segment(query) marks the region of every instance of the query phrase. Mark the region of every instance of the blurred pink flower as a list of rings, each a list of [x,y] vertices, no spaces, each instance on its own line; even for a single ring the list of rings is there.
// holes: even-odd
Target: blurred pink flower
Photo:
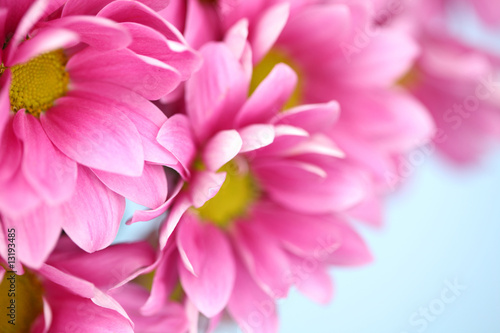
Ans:
[[[5,44],[0,53],[0,207],[0,219],[4,229],[16,228],[19,245],[19,260],[31,267],[39,267],[53,248],[62,229],[82,248],[90,252],[107,247],[115,237],[125,205],[125,197],[149,207],[156,207],[167,198],[167,184],[162,165],[177,166],[177,160],[156,142],[156,136],[167,117],[148,100],[158,99],[174,89],[199,66],[198,56],[187,46],[181,34],[153,10],[140,2],[132,1],[71,0],[64,2],[41,0],[0,3],[0,21],[6,24],[0,31],[0,40]],[[143,1],[159,10],[167,4],[162,1]]]
[[[319,302],[328,302],[334,290],[327,272],[328,265],[356,265],[368,262],[371,257],[363,241],[344,218],[342,213],[364,199],[369,185],[364,174],[344,163],[343,154],[327,136],[338,116],[339,108],[336,102],[299,106],[280,112],[295,88],[297,77],[288,65],[278,64],[248,98],[252,70],[237,43],[208,43],[200,49],[205,64],[186,84],[186,115],[175,114],[163,125],[157,140],[176,156],[185,168],[184,179],[170,200],[157,210],[136,212],[131,222],[146,221],[161,214],[171,205],[171,210],[160,231],[160,246],[163,250],[150,298],[142,311],[151,314],[163,305],[179,281],[190,302],[206,317],[216,317],[225,307],[241,326],[254,325],[248,318],[255,310],[255,303],[269,302],[272,313],[255,328],[257,332],[275,332],[277,328],[274,300],[285,296],[292,285]],[[314,264],[314,269],[304,268],[310,258]]]

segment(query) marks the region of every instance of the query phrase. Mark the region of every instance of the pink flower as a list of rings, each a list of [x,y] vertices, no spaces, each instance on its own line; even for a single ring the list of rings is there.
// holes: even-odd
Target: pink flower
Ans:
[[[498,60],[485,52],[465,45],[459,41],[440,32],[437,34],[423,33],[421,40],[423,51],[414,68],[407,76],[406,86],[430,110],[439,130],[433,140],[439,150],[447,157],[458,164],[469,164],[475,162],[500,140],[500,87],[496,74],[498,70]]]
[[[84,252],[74,245],[67,237],[63,237],[48,260],[39,269],[27,269],[18,264],[5,270],[7,261],[1,260],[0,275],[2,290],[7,290],[12,282],[15,286],[15,297],[2,296],[2,305],[6,308],[11,299],[15,299],[15,331],[36,333],[47,332],[79,331],[86,332],[147,332],[134,329],[133,315],[129,316],[127,312],[133,313],[130,303],[125,302],[126,298],[136,297],[136,293],[131,293],[133,286],[118,290],[120,295],[115,298],[116,290],[110,290],[137,270],[153,263],[155,254],[151,247],[146,243],[123,244],[112,246],[104,250],[90,254]],[[166,323],[171,316],[162,313],[155,318]],[[182,313],[176,313],[177,321],[182,320]],[[6,258],[3,253],[4,245],[2,243],[2,257]],[[128,260],[122,260],[125,252]],[[123,307],[117,300],[123,301]]]
[[[90,252],[103,248],[110,244],[116,234],[125,204],[125,197],[149,207],[156,207],[167,198],[167,182],[161,164],[175,167],[177,160],[156,142],[156,135],[167,117],[148,100],[158,99],[178,86],[199,64],[198,58],[185,43],[181,34],[153,10],[140,2],[122,1],[70,0],[61,5],[57,1],[37,0],[21,0],[0,7],[1,22],[5,22],[5,29],[0,30],[0,40],[5,44],[0,54],[0,219],[4,229],[17,228],[20,260],[30,267],[39,267],[53,248],[62,229],[82,248]],[[162,9],[162,1],[143,1]]]
[[[395,86],[397,82],[411,67],[419,52],[418,44],[406,31],[392,28],[379,29],[371,35],[376,27],[372,20],[375,10],[371,1],[332,1],[297,0],[293,1],[265,1],[239,2],[223,1],[212,4],[200,4],[196,1],[189,2],[187,10],[180,5],[170,7],[161,13],[168,18],[185,16],[185,21],[178,22],[177,26],[184,31],[187,40],[197,47],[214,38],[231,42],[248,39],[252,52],[253,76],[251,86],[251,91],[263,80],[274,66],[280,62],[288,64],[298,75],[298,82],[287,104],[287,108],[306,103],[323,103],[333,100],[338,101],[342,109],[339,120],[329,135],[345,153],[351,167],[369,174],[372,179],[371,193],[361,205],[353,209],[353,215],[373,224],[381,224],[380,196],[393,187],[387,176],[399,174],[397,159],[417,147],[427,142],[434,133],[434,124],[426,109],[412,96],[402,89]]]
[[[285,64],[277,65],[248,98],[251,70],[243,53],[234,51],[245,49],[236,44],[208,43],[200,51],[204,59],[204,66],[186,84],[186,115],[175,114],[163,125],[157,140],[178,158],[185,168],[184,183],[179,184],[174,195],[159,209],[147,212],[137,212],[131,222],[144,221],[161,214],[171,204],[171,210],[160,232],[160,246],[164,249],[159,260],[150,298],[142,310],[148,314],[155,313],[173,291],[179,281],[187,298],[201,313],[210,318],[216,317],[225,307],[242,327],[255,325],[249,318],[258,303],[268,302],[271,313],[254,329],[258,332],[275,332],[278,326],[273,300],[285,296],[292,285],[319,302],[328,302],[333,290],[327,271],[328,265],[353,265],[366,263],[371,257],[361,238],[355,233],[342,214],[362,200],[367,193],[365,174],[352,169],[342,160],[343,154],[327,136],[338,116],[339,108],[336,102],[300,106],[280,112],[294,89],[298,76]],[[302,270],[309,258],[315,266],[304,274]]]

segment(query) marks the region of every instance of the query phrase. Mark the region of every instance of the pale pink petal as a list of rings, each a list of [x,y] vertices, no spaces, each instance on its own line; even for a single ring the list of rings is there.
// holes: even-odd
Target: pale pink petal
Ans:
[[[6,230],[13,228],[15,229],[15,236],[17,260],[30,267],[36,269],[42,266],[55,246],[62,230],[60,223],[63,217],[58,210],[44,205],[42,205],[31,212],[16,219],[3,218],[4,225]]]
[[[220,28],[217,28],[220,23],[220,18],[216,10],[207,9],[207,4],[196,0],[187,0],[186,3],[186,11],[184,31],[184,35],[189,44],[198,49],[208,42],[216,40],[220,40],[220,36],[222,32]]]
[[[288,66],[284,64],[279,64],[274,67],[272,71],[256,89],[237,115],[236,121],[239,126],[243,126],[255,123],[266,123],[274,116],[278,115],[285,103],[289,98],[295,88],[297,81],[297,76],[293,70]]]
[[[206,144],[201,155],[201,158],[207,170],[215,172],[232,159],[239,153],[242,147],[242,139],[236,130],[228,130],[219,132],[210,139]]]
[[[17,135],[24,143],[24,150],[22,168],[24,175],[33,188],[42,195],[47,203],[53,205],[61,203],[69,198],[72,194],[75,188],[77,176],[77,164],[62,153],[50,142],[38,119],[27,113],[22,109],[15,116],[13,125]]]
[[[215,173],[208,171],[200,171],[193,175],[189,190],[189,195],[192,205],[196,208],[202,207],[205,203],[216,195],[224,182],[226,178],[226,172]]]
[[[76,244],[88,252],[93,252],[109,246],[116,236],[125,207],[125,199],[109,189],[88,169],[84,167],[79,167],[78,173],[77,188],[72,198],[61,206],[64,216],[62,220],[64,230]]]
[[[304,105],[293,108],[277,115],[275,119],[273,119],[273,123],[298,127],[304,129],[310,133],[325,132],[332,130],[333,125],[336,123],[340,113],[340,107],[338,103],[333,101],[328,103],[322,104]]]
[[[257,150],[261,148],[265,147],[269,145],[274,142],[275,133],[274,126],[265,124],[257,124],[253,125],[250,125],[238,130],[240,136],[243,143],[242,147],[240,152],[242,153]]]
[[[188,118],[184,115],[180,114],[176,114],[168,119],[161,127],[157,136],[157,141],[166,149],[175,156],[176,159],[180,162],[184,169],[184,175],[188,175],[196,153],[196,148],[190,123]]]
[[[144,163],[144,156],[140,137],[133,123],[119,110],[109,105],[97,103],[79,98],[69,97],[63,97],[58,100],[56,105],[47,112],[41,115],[40,119],[43,127],[51,141],[65,154],[77,162],[96,169],[132,176],[141,176]]]
[[[94,81],[111,83],[122,87],[127,88],[151,100],[155,100],[159,99],[176,88],[180,82],[180,75],[176,69],[156,59],[149,57],[136,54],[128,49],[113,50],[104,52],[95,50],[91,48],[87,48],[71,57],[66,67],[73,80],[78,81]]]
[[[186,211],[192,206],[192,202],[187,194],[181,193],[178,197],[175,203],[172,207],[167,218],[160,228],[159,233],[159,241],[160,249],[162,249],[166,246],[167,242],[174,231],[181,218]]]
[[[280,35],[288,19],[290,9],[290,5],[287,3],[282,3],[272,7],[262,14],[253,31],[250,40],[254,54],[254,64],[259,62],[262,58],[272,47]]]
[[[239,264],[236,269],[236,277],[234,289],[227,307],[230,314],[235,320],[244,332],[261,333],[274,333],[278,332],[278,317],[277,310],[274,299],[258,287],[243,265]]]
[[[94,0],[90,1],[72,0],[68,0],[65,5],[62,15],[63,16],[79,15],[83,14],[92,15],[96,14],[104,7],[110,3],[114,2],[114,0]],[[160,10],[165,8],[168,5],[169,1],[159,0],[139,0],[139,1],[152,8],[156,10]]]
[[[194,259],[196,255],[200,256],[196,263],[196,276],[186,269],[183,263],[179,265],[179,273],[183,288],[191,301],[195,304],[199,311],[208,317],[216,315],[223,310],[227,303],[231,294],[235,277],[235,272],[234,261],[232,251],[225,235],[216,227],[210,224],[198,221],[194,216],[186,215],[181,221],[179,228],[179,234],[185,234],[178,239],[179,251],[184,254],[185,258]]]
[[[341,240],[340,241],[340,247],[328,256],[326,262],[333,265],[352,266],[363,265],[371,262],[373,258],[371,253],[365,242],[358,233],[357,234],[348,223],[344,222],[345,223],[338,223],[337,225],[340,231]]]
[[[163,166],[145,164],[144,167],[143,174],[139,177],[130,177],[97,170],[93,170],[99,179],[108,187],[115,192],[134,202],[147,207],[156,208],[161,205],[166,201],[168,192],[166,175]]]
[[[224,41],[227,46],[233,53],[236,58],[240,59],[243,55],[247,41],[248,35],[248,29],[249,23],[247,19],[243,19],[238,22],[232,27],[228,30],[224,38]]]
[[[289,257],[292,263],[294,271],[292,271],[292,278],[294,284],[300,292],[314,301],[321,304],[327,304],[332,300],[334,289],[332,279],[323,263],[319,260],[314,258],[301,258],[291,254]]]

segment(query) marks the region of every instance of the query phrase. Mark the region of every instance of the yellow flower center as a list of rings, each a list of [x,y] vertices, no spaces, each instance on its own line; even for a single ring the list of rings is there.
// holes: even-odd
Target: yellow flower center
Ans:
[[[417,68],[413,67],[408,71],[396,82],[396,85],[400,86],[404,88],[412,88],[416,85],[417,85],[420,79],[420,75]]]
[[[214,224],[222,228],[226,228],[230,226],[233,221],[238,218],[245,217],[251,204],[256,200],[259,191],[256,182],[250,173],[241,166],[244,161],[237,161],[232,160],[222,167],[219,171],[224,171],[227,173],[226,178],[218,193],[213,198],[208,201],[200,208],[196,210],[201,219]]]
[[[0,306],[3,314],[0,323],[0,332],[6,333],[29,332],[31,327],[34,322],[43,312],[43,302],[42,298],[43,290],[41,283],[33,273],[25,269],[25,274],[21,275],[17,275],[12,272],[6,272],[4,277],[0,284]]]
[[[38,117],[44,111],[52,107],[55,100],[65,95],[68,89],[69,75],[65,67],[68,59],[63,50],[57,50],[40,55],[23,64],[16,65],[11,68],[12,76],[12,81],[10,89],[10,101],[12,110],[16,112],[24,108],[28,113]]]
[[[269,74],[276,65],[280,63],[284,63],[293,69],[298,76],[298,81],[294,91],[285,105],[284,110],[288,109],[301,104],[303,92],[303,77],[302,72],[298,65],[294,62],[292,58],[284,52],[276,49],[271,49],[263,59],[254,67],[250,88],[250,94],[254,92],[258,86]]]

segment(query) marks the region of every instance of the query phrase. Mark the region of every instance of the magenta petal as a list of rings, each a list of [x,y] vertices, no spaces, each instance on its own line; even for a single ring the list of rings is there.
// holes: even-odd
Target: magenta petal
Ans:
[[[215,135],[206,143],[201,156],[203,162],[207,170],[215,172],[232,159],[239,153],[242,147],[242,139],[236,130],[228,130],[219,132]]]
[[[238,130],[243,144],[240,152],[242,153],[256,150],[265,147],[269,145],[274,141],[275,133],[274,126],[270,125],[262,124],[258,124],[254,125],[250,125]]]
[[[100,170],[132,176],[141,176],[144,164],[144,155],[140,137],[133,123],[119,110],[109,105],[97,103],[79,98],[69,97],[63,97],[58,100],[56,105],[40,117],[42,125],[51,141],[66,155],[79,163]]]
[[[190,124],[188,119],[185,115],[177,114],[168,119],[163,125],[159,131],[157,137],[158,142],[166,149],[175,156],[184,168],[185,174],[189,174],[189,170],[196,154],[196,148]]]
[[[51,307],[52,313],[52,320],[50,328],[50,332],[62,332],[69,331],[76,332],[80,330],[83,332],[122,333],[134,333],[132,323],[124,311],[115,300],[108,296],[101,293],[101,298],[113,303],[117,309],[100,306],[96,299],[90,299],[71,294],[63,288],[49,284],[50,294],[46,296]]]
[[[246,332],[273,333],[278,332],[278,319],[277,310],[274,299],[259,288],[246,269],[241,264],[236,267],[236,277],[234,289],[228,304],[228,311],[245,333]]]
[[[99,179],[108,187],[112,190],[130,200],[141,205],[151,208],[156,208],[166,201],[168,192],[166,175],[163,166],[145,164],[144,167],[143,174],[139,177],[130,177],[97,170],[93,170]]]
[[[16,229],[16,247],[17,257],[20,262],[34,269],[41,267],[55,246],[61,233],[61,224],[62,216],[58,210],[44,205],[42,205],[30,213],[15,219],[11,219],[4,217],[5,230],[12,228]]]
[[[127,278],[138,269],[151,265],[155,259],[155,254],[151,246],[146,242],[113,245],[103,250],[89,254],[83,251],[70,241],[68,246],[60,247],[58,246],[47,262],[51,266],[92,283],[103,290],[108,290]],[[123,260],[123,253],[127,253],[127,259]]]
[[[232,251],[225,235],[217,228],[213,225],[197,221],[195,217],[191,215],[186,215],[179,227],[179,234],[187,233],[182,238],[178,238],[179,250],[183,252],[185,258],[194,258],[190,255],[199,255],[196,265],[196,269],[197,277],[188,271],[183,264],[179,265],[179,273],[183,288],[191,301],[195,304],[199,311],[208,317],[214,316],[221,312],[228,302],[232,290],[235,277],[235,272],[234,261]]]
[[[68,0],[64,7],[62,16],[80,15],[84,14],[91,15],[97,14],[101,9],[110,3],[114,2],[114,0],[94,0],[90,1],[72,0]],[[163,9],[168,5],[169,1],[157,0],[138,0],[147,5],[155,10],[159,10]]]
[[[255,123],[263,123],[268,122],[271,118],[279,113],[295,88],[297,81],[297,76],[293,70],[288,66],[284,64],[278,64],[257,88],[239,112],[236,120],[239,126],[243,126]]]
[[[62,209],[64,213],[63,224],[63,228],[73,241],[83,249],[88,252],[93,252],[109,246],[116,236],[125,207],[125,199],[109,189],[88,169],[84,167],[79,167],[78,173],[77,188],[74,195],[69,201],[62,205]]]
[[[34,209],[36,207],[41,203],[41,198],[28,182],[20,169],[17,169],[10,178],[7,179],[0,182],[0,211],[2,211],[2,215],[8,216],[14,218],[18,218]]]
[[[41,125],[39,120],[23,110],[16,113],[14,120],[14,128],[18,136],[24,143],[24,149],[22,169],[26,178],[30,183],[32,187],[44,197],[45,201],[52,205],[58,204],[69,198],[72,194],[76,185],[77,171],[77,164],[55,148],[48,138]]]
[[[96,51],[90,47],[74,55],[67,64],[67,68],[73,80],[78,81],[97,81],[111,83],[131,90],[151,100],[155,100],[159,99],[176,88],[180,82],[180,74],[172,67],[156,59],[149,57],[136,54],[128,49],[113,50],[105,52]]]
[[[12,177],[20,168],[23,155],[23,149],[22,142],[18,138],[14,132],[13,123],[13,116],[8,121],[7,125],[4,130],[0,135],[0,156],[3,156],[0,160],[0,182],[5,181]]]
[[[93,82],[81,82],[73,84],[75,91],[70,92],[72,96],[89,99],[106,104],[111,104],[124,113],[133,123],[137,129],[141,137],[144,150],[145,160],[156,164],[160,164],[169,166],[175,164],[177,161],[174,156],[160,145],[156,138],[161,127],[167,119],[163,112],[151,102],[138,94],[131,92],[127,89],[109,83]]]
[[[186,111],[192,123],[193,131],[197,136],[201,143],[217,131],[222,129],[233,128],[234,117],[246,99],[248,91],[249,80],[244,71],[242,66],[234,56],[232,52],[222,43],[208,43],[200,50],[204,59],[204,63],[200,71],[194,74],[190,80],[186,83]]]
[[[110,20],[101,17],[83,16],[68,16],[50,22],[50,27],[59,27],[68,29],[75,33],[80,37],[80,41],[100,50],[107,50],[118,49],[126,47],[131,43],[132,39],[130,35],[124,27]]]
[[[276,298],[286,297],[290,287],[290,281],[286,280],[286,275],[290,270],[290,263],[283,249],[273,237],[265,232],[261,227],[254,224],[239,223],[238,227],[234,229],[234,245],[257,284],[266,292],[270,295]]]
[[[187,46],[178,42],[171,41],[159,32],[147,26],[136,23],[127,22],[121,24],[129,30],[133,38],[132,43],[127,47],[131,50],[139,54],[151,57],[162,61],[177,69],[181,75],[182,80],[188,79],[201,65],[201,59],[198,54]]]
[[[8,77],[4,79],[5,81],[5,86],[1,88],[0,93],[0,143],[1,145],[1,139],[4,128],[9,118],[10,114],[10,106],[9,91],[11,76],[10,72],[7,73]]]
[[[168,240],[174,231],[184,213],[193,205],[187,194],[181,193],[177,198],[175,203],[172,207],[168,216],[164,223],[162,225],[159,232],[159,241],[160,249],[163,249],[166,245]]]

